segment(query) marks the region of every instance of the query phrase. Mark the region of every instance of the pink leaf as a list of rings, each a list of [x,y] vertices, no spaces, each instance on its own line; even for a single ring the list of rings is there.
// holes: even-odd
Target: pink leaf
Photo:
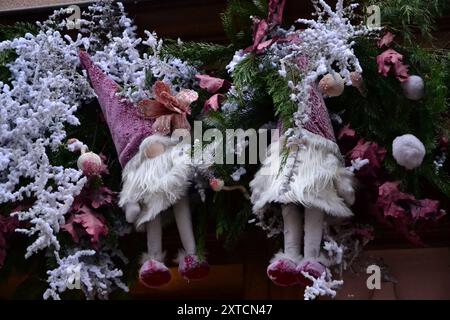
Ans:
[[[399,218],[405,215],[406,213],[405,209],[392,202],[385,204],[384,208],[384,215],[386,216],[390,216],[395,218]]]
[[[74,224],[74,216],[72,215],[67,222],[67,223],[62,226],[62,229],[66,231],[71,235],[74,242],[77,243],[79,242],[79,237],[75,228]]]
[[[381,48],[385,46],[388,47],[391,45],[395,36],[391,32],[387,32],[378,42],[378,47]]]
[[[98,243],[100,236],[107,236],[109,231],[107,226],[106,226],[104,218],[100,215],[86,206],[84,204],[79,210],[80,214],[75,214],[69,219],[68,223],[63,226],[63,229],[70,233],[75,242],[79,242],[79,238],[75,228],[74,224],[80,224],[91,238],[91,242],[95,244]]]
[[[224,95],[222,94],[216,94],[212,96],[206,101],[205,102],[204,107],[204,111],[206,112],[212,109],[212,110],[217,111],[220,109],[220,105],[221,101],[224,97]]]
[[[347,124],[341,129],[338,135],[338,138],[339,140],[345,138],[354,138],[356,137],[356,133],[352,128],[351,130],[350,124]]]
[[[432,219],[436,220],[442,217],[442,213],[439,209],[439,202],[434,200],[427,199],[417,200],[413,195],[402,192],[399,189],[400,181],[394,182],[387,182],[379,187],[379,196],[377,200],[377,205],[383,212],[385,216],[390,216],[396,218],[400,218],[404,219],[403,222],[407,222],[410,224],[415,221],[422,219]]]
[[[403,64],[403,55],[392,49],[388,49],[381,54],[377,56],[378,72],[382,75],[386,77],[388,76],[389,72],[393,71],[393,72],[399,81],[403,82],[407,80],[409,76],[408,71],[408,66]]]
[[[253,21],[254,23],[253,44],[249,47],[244,50],[244,54],[245,53],[255,52],[256,54],[260,54],[268,47],[278,40],[278,37],[266,40],[269,30],[269,26],[266,20],[261,20],[255,17]]]
[[[414,245],[419,246],[425,246],[424,242],[422,240],[418,234],[413,230],[409,227],[411,227],[411,223],[408,218],[404,217],[397,219],[394,220],[394,226],[397,232],[401,234],[409,241]]]
[[[256,50],[257,46],[264,41],[264,39],[266,36],[269,29],[268,23],[264,20],[260,20],[255,18],[254,21],[254,26],[253,45],[252,47],[253,51]]]
[[[425,200],[418,200],[411,208],[411,214],[414,219],[430,219],[438,217],[440,217],[439,205],[438,201],[427,199],[423,199]]]
[[[270,25],[272,26],[276,26],[281,24],[282,22],[283,13],[285,4],[285,0],[270,0],[269,3],[269,7],[268,20]]]
[[[357,144],[354,148],[350,153],[350,157],[352,160],[361,159],[369,159],[369,166],[377,168],[381,168],[381,165],[384,160],[387,153],[386,149],[382,147],[379,147],[377,143],[368,141],[364,141],[363,139],[360,139]]]
[[[107,187],[103,186],[98,188],[91,191],[88,195],[91,201],[91,204],[94,209],[96,209],[104,205],[111,205],[115,202],[117,193],[112,191]]]
[[[82,213],[84,214],[75,215],[74,222],[79,223],[84,227],[86,231],[91,237],[91,242],[96,243],[99,241],[99,237],[103,235],[103,236],[107,236],[109,231],[106,225],[105,225],[103,217],[97,214],[93,213]]]
[[[223,89],[227,90],[231,87],[231,83],[226,80],[220,78],[214,77],[207,75],[201,75],[199,74],[195,76],[199,81],[199,85],[202,89],[206,89],[208,92],[212,94],[217,92],[221,89],[223,88]]]

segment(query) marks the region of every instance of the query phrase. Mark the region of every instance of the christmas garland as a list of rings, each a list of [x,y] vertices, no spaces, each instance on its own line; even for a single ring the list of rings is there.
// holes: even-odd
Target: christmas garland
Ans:
[[[424,244],[417,231],[421,226],[445,220],[444,205],[427,191],[431,186],[445,204],[450,196],[448,153],[448,83],[450,54],[443,50],[425,48],[417,45],[415,29],[420,29],[422,38],[430,41],[435,21],[447,1],[396,0],[384,5],[383,28],[367,28],[354,3],[345,8],[342,0],[333,9],[324,0],[312,0],[315,10],[314,20],[299,19],[294,27],[282,24],[284,1],[253,1],[231,0],[222,17],[224,29],[230,40],[230,45],[163,40],[147,30],[145,39],[138,37],[133,23],[127,16],[121,3],[101,0],[90,6],[79,21],[80,29],[75,38],[66,34],[68,9],[57,10],[47,21],[0,28],[0,213],[0,278],[6,279],[15,264],[14,254],[24,241],[17,232],[31,238],[25,249],[25,259],[35,259],[48,282],[43,298],[70,297],[74,276],[78,277],[80,288],[87,299],[107,299],[116,288],[126,291],[135,278],[134,260],[119,249],[120,239],[132,231],[130,212],[122,203],[119,208],[122,157],[116,154],[117,142],[111,137],[104,120],[110,125],[107,113],[102,120],[94,98],[102,102],[87,62],[80,61],[80,51],[87,52],[93,64],[120,87],[119,99],[141,107],[142,114],[152,121],[155,131],[162,120],[151,111],[156,106],[173,111],[173,107],[191,109],[189,120],[201,120],[205,130],[281,128],[282,172],[275,175],[284,181],[281,186],[282,194],[289,194],[305,152],[311,143],[311,119],[317,119],[311,109],[322,105],[319,100],[325,95],[338,150],[342,155],[343,177],[354,174],[360,185],[353,207],[354,218],[336,222],[324,221],[318,265],[303,265],[285,252],[276,256],[268,269],[269,277],[277,284],[280,263],[294,263],[293,271],[283,271],[305,285],[305,300],[324,295],[334,296],[342,281],[332,278],[353,266],[364,246],[376,236],[373,227],[379,223],[392,227],[416,245]],[[225,237],[225,245],[230,249],[250,223],[262,228],[269,237],[279,237],[286,225],[282,205],[255,211],[256,182],[251,182],[265,164],[207,164],[194,164],[192,180],[200,204],[195,222],[197,252],[180,256],[180,273],[186,278],[191,277],[186,257],[199,257],[197,270],[205,271],[205,241],[208,222],[215,224],[217,237]],[[241,190],[242,206],[230,217],[226,203],[227,191]],[[245,139],[240,145],[226,139],[225,147],[233,150],[233,158],[247,152]],[[142,269],[148,261],[162,262],[154,256],[141,266],[141,281],[146,282]],[[122,269],[129,271],[130,279],[125,281]],[[187,88],[199,92],[195,98]],[[366,0],[362,6],[378,3]],[[205,145],[204,151],[209,153],[211,145]]]

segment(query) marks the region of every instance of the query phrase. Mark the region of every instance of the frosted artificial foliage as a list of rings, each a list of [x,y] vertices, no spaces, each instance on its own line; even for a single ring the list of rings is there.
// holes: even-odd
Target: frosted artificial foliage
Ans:
[[[354,160],[351,160],[351,166],[347,167],[348,170],[352,172],[355,172],[361,170],[362,168],[370,163],[369,159],[364,159],[358,158]]]
[[[346,249],[345,246],[339,244],[335,241],[332,239],[328,239],[330,240],[324,241],[324,243],[323,248],[327,255],[327,257],[332,263],[332,265],[337,265],[342,263],[345,249]]]
[[[355,225],[351,223],[340,225],[333,225],[334,232],[331,236],[329,227],[326,223],[324,226],[324,244],[323,249],[330,261],[329,265],[342,277],[343,272],[351,268],[359,257],[364,248],[372,239],[370,235],[373,231],[371,227],[366,225]],[[363,234],[367,234],[364,237]]]
[[[230,176],[235,182],[239,181],[241,178],[241,176],[246,174],[246,169],[244,167],[240,167],[234,171]]]
[[[306,286],[304,293],[304,300],[313,300],[321,296],[325,296],[336,297],[336,289],[343,285],[343,280],[332,280],[330,271],[327,268],[318,279],[314,277],[305,272],[301,272],[305,277],[313,282],[311,286]]]
[[[67,145],[67,149],[71,152],[84,152],[89,150],[88,146],[81,141],[80,141],[77,139],[69,139]]]
[[[254,87],[249,86],[245,86],[237,88],[236,86],[232,85],[228,91],[225,95],[224,103],[221,106],[221,113],[226,117],[230,116],[241,108],[240,112],[244,113],[251,108],[248,104],[253,101],[257,93]]]
[[[128,28],[126,34],[132,36],[133,29],[129,26],[130,20],[122,15],[118,19],[119,23],[106,23],[102,26],[108,30],[96,28],[95,32],[80,34],[73,40],[68,36],[62,36],[58,29],[62,32],[66,26],[65,18],[71,11],[66,8],[57,11],[45,22],[37,24],[41,31],[36,35],[27,34],[23,37],[0,43],[0,51],[8,50],[15,51],[17,58],[8,65],[11,72],[11,85],[0,83],[0,142],[0,203],[12,203],[24,200],[33,200],[31,207],[23,211],[14,213],[20,220],[29,222],[29,227],[16,230],[34,238],[34,242],[28,247],[25,256],[27,258],[39,250],[50,248],[56,252],[60,250],[67,251],[67,248],[61,248],[57,235],[65,221],[64,215],[69,211],[76,195],[80,193],[86,181],[79,170],[52,165],[49,159],[49,155],[59,150],[66,137],[65,125],[80,125],[74,114],[83,100],[93,98],[94,96],[85,72],[80,72],[78,53],[80,48],[89,49],[93,44],[100,45],[100,34],[111,34],[111,24],[116,26],[115,34],[119,28]],[[97,291],[85,290],[87,297],[104,297],[113,289],[113,285],[122,286],[114,278],[118,278],[123,274],[119,269],[113,269],[112,260],[105,258],[106,252],[124,259],[122,254],[115,249],[102,246],[98,251],[98,264],[91,258],[90,273],[90,282]],[[114,229],[119,236],[130,231],[130,226],[113,225]],[[114,1],[102,1],[91,6],[96,12],[102,11],[101,7],[111,5]],[[84,27],[92,27],[92,21],[82,19],[80,24]],[[85,146],[80,142],[68,147],[73,151]],[[120,4],[116,4],[122,14],[123,8]],[[106,37],[106,41],[110,41],[112,37]]]
[[[135,28],[128,20],[123,19],[120,21],[125,21],[122,34],[113,38],[102,50],[98,50],[92,53],[92,59],[108,74],[123,87],[123,95],[127,98],[136,103],[143,99],[153,97],[153,93],[148,86],[147,79],[150,75],[154,78],[173,85],[174,90],[178,90],[183,87],[187,87],[197,73],[196,68],[177,58],[162,55],[163,40],[158,38],[156,34],[145,30],[147,39],[136,37]],[[144,46],[144,51],[148,52],[141,55],[139,46]]]
[[[121,95],[135,103],[141,100],[153,97],[153,92],[148,86],[147,78],[150,76],[173,85],[174,90],[178,90],[183,87],[187,87],[197,72],[194,67],[177,58],[169,56],[163,56],[162,50],[163,40],[158,38],[156,34],[145,30],[146,39],[138,37],[136,33],[137,28],[132,19],[128,17],[122,3],[111,0],[101,0],[90,5],[87,11],[82,13],[82,19],[78,20],[81,27],[78,40],[81,47],[90,52],[93,61],[106,73],[122,87]],[[64,31],[68,23],[61,17],[68,12],[63,9],[57,11],[49,20],[39,25],[47,28],[54,27]],[[142,50],[146,53],[141,54]]]
[[[300,40],[287,42],[281,49],[284,55],[280,60],[280,75],[286,76],[290,68],[297,69],[301,74],[299,82],[291,81],[289,85],[293,91],[291,99],[298,104],[298,109],[294,116],[296,126],[301,128],[304,123],[309,120],[305,116],[305,112],[308,105],[310,88],[321,76],[329,73],[338,72],[349,86],[351,84],[350,73],[354,72],[363,73],[358,59],[353,52],[354,39],[360,36],[364,36],[370,33],[369,28],[363,25],[355,26],[349,20],[354,17],[353,12],[358,5],[354,3],[345,8],[342,0],[338,0],[334,11],[324,0],[313,0],[316,20],[304,19],[298,19],[297,22],[307,27],[300,31],[293,30],[287,32],[286,37]],[[302,57],[307,59],[300,62],[301,68],[297,67]]]
[[[434,167],[435,171],[436,175],[437,174],[441,171],[444,166],[446,161],[447,161],[447,156],[445,153],[441,155],[436,157],[436,158],[433,162]]]
[[[141,43],[142,39],[133,37],[129,32],[124,31],[121,37],[114,37],[102,50],[98,50],[92,53],[92,60],[106,73],[115,81],[122,86],[122,90],[121,95],[133,102],[137,102],[148,96],[145,92],[147,89],[145,84],[146,72],[145,64],[139,53],[138,47]]]
[[[255,226],[259,227],[266,232],[267,238],[275,237],[283,233],[284,229],[283,226],[283,222],[279,214],[268,214],[266,215],[262,213],[256,213],[256,219],[252,219],[247,222],[250,224],[255,223]],[[260,212],[264,212],[262,209]]]
[[[80,32],[89,40],[89,49],[94,52],[98,50],[102,50],[105,46],[111,42],[114,37],[121,37],[124,32],[131,38],[136,38],[136,32],[137,28],[133,23],[132,19],[127,16],[123,3],[112,0],[99,0],[88,6],[88,10],[82,13],[82,19],[80,22],[81,28]]]
[[[185,87],[188,87],[194,77],[198,72],[196,68],[177,58],[169,56],[163,56],[162,52],[163,40],[157,37],[155,33],[151,33],[148,31],[144,31],[148,38],[142,43],[150,48],[151,54],[143,54],[151,75],[159,80],[170,83],[172,84],[175,91],[177,91]]]
[[[37,20],[36,24],[39,28],[39,29],[44,31],[51,30],[62,30],[68,27],[66,17],[73,13],[74,9],[69,7],[65,7],[54,11],[48,18],[48,19],[42,22]]]
[[[244,53],[244,50],[240,49],[241,50],[236,51],[232,59],[228,65],[227,64],[226,69],[230,75],[231,74],[234,72],[236,66],[245,59],[248,55],[248,53]]]
[[[239,109],[239,105],[236,101],[232,100],[233,101],[226,100],[221,107],[221,112],[226,115],[234,112]]]
[[[51,245],[58,251],[59,245],[56,235],[64,222],[64,214],[69,210],[74,198],[81,190],[86,180],[78,170],[51,165],[47,152],[56,152],[66,137],[65,125],[79,125],[79,121],[74,114],[82,101],[93,96],[92,91],[86,78],[77,72],[78,62],[78,43],[66,41],[59,32],[53,30],[41,31],[37,35],[27,34],[23,37],[0,43],[0,51],[11,50],[16,52],[17,58],[8,65],[11,72],[11,86],[0,82],[0,142],[0,203],[15,202],[30,199],[34,200],[31,208],[15,213],[20,220],[30,222],[30,228],[17,230],[30,236],[36,236],[36,240],[27,248],[26,257]]]
[[[55,269],[47,271],[48,277],[47,281],[50,288],[45,291],[43,298],[47,299],[51,298],[56,300],[60,300],[60,294],[68,290],[73,289],[79,279],[80,288],[88,299],[108,299],[109,295],[115,287],[120,288],[126,292],[130,289],[121,280],[123,273],[120,269],[115,268],[110,256],[104,252],[98,254],[93,250],[78,250],[72,254],[60,259],[59,252],[55,252],[58,265]]]

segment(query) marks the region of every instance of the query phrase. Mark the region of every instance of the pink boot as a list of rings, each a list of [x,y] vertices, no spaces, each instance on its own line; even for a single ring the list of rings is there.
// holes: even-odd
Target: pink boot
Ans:
[[[147,287],[152,288],[156,288],[168,283],[171,279],[171,275],[169,269],[162,263],[158,261],[153,259],[148,259],[141,267],[139,273],[139,278],[141,283]]]
[[[185,279],[189,281],[194,280],[198,280],[206,277],[209,273],[210,267],[207,261],[205,260],[202,261],[197,255],[191,255],[187,255],[181,258],[179,264],[179,269],[178,267],[179,272]]]
[[[325,266],[318,262],[309,260],[305,260],[297,266],[297,273],[298,279],[300,283],[306,286],[310,286],[314,283],[309,279],[307,278],[301,273],[305,272],[317,279],[321,277],[321,276],[326,270]]]
[[[290,259],[282,258],[278,259],[269,265],[267,269],[267,274],[270,279],[276,284],[280,286],[291,286],[295,285],[299,283],[296,268],[296,263]]]

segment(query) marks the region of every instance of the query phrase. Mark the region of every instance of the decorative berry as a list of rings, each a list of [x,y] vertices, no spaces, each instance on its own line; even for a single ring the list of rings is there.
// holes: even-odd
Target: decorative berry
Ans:
[[[319,89],[323,95],[330,97],[335,97],[339,96],[343,93],[345,85],[343,78],[337,73],[332,73],[334,74],[328,74],[321,79],[319,83]]]
[[[224,181],[220,179],[216,178],[212,178],[209,183],[212,190],[218,192],[222,190],[224,186]]]

